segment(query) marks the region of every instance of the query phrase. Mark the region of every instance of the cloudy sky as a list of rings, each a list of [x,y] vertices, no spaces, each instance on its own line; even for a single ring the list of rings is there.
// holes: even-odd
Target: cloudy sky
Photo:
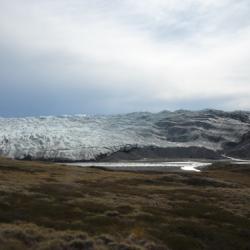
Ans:
[[[162,110],[215,108],[227,110],[250,109],[250,0],[45,0],[41,1],[27,0],[0,0],[0,116],[14,116],[86,113],[91,114],[105,114],[138,111],[158,111]]]

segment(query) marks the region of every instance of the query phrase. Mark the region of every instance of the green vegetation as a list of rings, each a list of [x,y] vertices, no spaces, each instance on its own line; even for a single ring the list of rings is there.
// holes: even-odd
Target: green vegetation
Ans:
[[[148,173],[107,171],[103,169],[71,167],[54,164],[35,162],[16,161],[0,158],[0,248],[5,250],[40,249],[68,250],[73,249],[119,249],[130,250],[135,249],[162,250],[166,249],[179,250],[246,250],[250,248],[250,166],[240,166],[216,164],[202,173],[186,173],[180,172]]]

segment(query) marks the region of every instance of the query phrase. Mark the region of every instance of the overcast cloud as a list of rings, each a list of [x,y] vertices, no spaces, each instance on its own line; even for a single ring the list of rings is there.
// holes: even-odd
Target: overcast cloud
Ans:
[[[213,108],[229,110],[250,109],[250,0],[244,0],[105,0],[0,0],[0,115],[11,116],[87,113],[92,114],[101,114],[138,111],[159,111],[165,109],[194,109]]]

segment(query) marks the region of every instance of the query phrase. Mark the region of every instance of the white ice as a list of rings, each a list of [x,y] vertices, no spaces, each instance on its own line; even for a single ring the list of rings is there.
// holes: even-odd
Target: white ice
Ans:
[[[84,115],[66,116],[30,117],[22,118],[0,118],[0,155],[15,158],[25,158],[25,156],[30,156],[34,159],[79,161],[84,160],[95,160],[98,156],[115,152],[133,147],[144,147],[148,146],[165,147],[188,147],[192,146],[203,147],[214,150],[221,149],[222,142],[227,141],[237,141],[245,133],[249,130],[249,124],[238,120],[222,116],[210,117],[209,113],[203,112],[184,112],[184,113],[164,111],[156,114],[144,112],[133,113],[129,114],[108,116],[88,116]],[[217,138],[224,138],[218,142],[208,139],[214,136]],[[212,128],[206,129],[198,123],[205,123]],[[183,133],[175,133],[175,129],[185,131],[183,140]],[[175,124],[172,130],[168,130],[169,126],[167,123]],[[172,133],[176,134],[176,138],[171,140]]]

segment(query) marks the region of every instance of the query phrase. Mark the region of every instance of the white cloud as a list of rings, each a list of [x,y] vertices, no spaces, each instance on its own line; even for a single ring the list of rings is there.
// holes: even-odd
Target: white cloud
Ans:
[[[221,108],[234,109],[243,108],[250,109],[250,74],[249,70],[250,58],[250,22],[248,18],[250,10],[248,1],[224,0],[190,0],[178,1],[174,0],[102,1],[98,0],[92,1],[54,1],[4,0],[0,4],[0,32],[2,44],[19,52],[19,56],[28,64],[30,69],[34,72],[47,73],[49,85],[59,86],[63,84],[69,87],[74,86],[84,89],[87,83],[86,76],[95,79],[91,84],[109,89],[120,89],[125,93],[129,93],[128,99],[148,98],[149,102],[170,103],[190,101],[203,98],[221,99]],[[61,78],[70,79],[62,83]],[[34,84],[31,78],[30,84]],[[53,81],[49,78],[53,76]]]

